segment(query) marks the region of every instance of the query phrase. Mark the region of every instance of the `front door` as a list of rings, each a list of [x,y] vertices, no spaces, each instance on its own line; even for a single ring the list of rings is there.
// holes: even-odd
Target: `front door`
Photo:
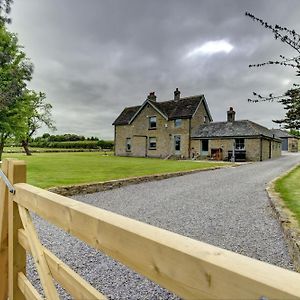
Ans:
[[[181,136],[179,135],[175,135],[174,138],[174,149],[175,155],[180,155],[181,153]]]
[[[202,145],[201,150],[201,155],[203,156],[207,156],[208,154],[209,144],[208,146],[209,141],[207,140],[203,140],[201,141]]]

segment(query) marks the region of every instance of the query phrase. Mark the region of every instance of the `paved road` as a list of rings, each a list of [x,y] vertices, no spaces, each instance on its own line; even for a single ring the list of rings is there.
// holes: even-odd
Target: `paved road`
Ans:
[[[144,183],[104,192],[87,195],[79,195],[73,198],[123,215],[224,248],[289,269],[293,269],[279,224],[273,216],[265,190],[266,183],[300,162],[300,154],[287,154],[278,159],[244,165],[236,168],[222,169],[183,176],[155,182]],[[102,256],[82,243],[60,232],[60,240],[49,238],[55,230],[43,223],[38,221],[41,233],[46,244],[57,253],[98,288],[114,299],[168,299],[175,297],[145,279],[121,266],[112,260]],[[77,262],[73,261],[70,252],[74,252],[74,258]]]

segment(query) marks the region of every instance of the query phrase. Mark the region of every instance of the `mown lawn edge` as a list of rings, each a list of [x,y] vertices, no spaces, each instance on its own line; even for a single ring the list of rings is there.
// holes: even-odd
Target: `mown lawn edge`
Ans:
[[[293,213],[286,205],[280,194],[275,189],[276,181],[284,177],[291,172],[300,166],[300,164],[298,164],[292,168],[278,177],[277,177],[268,183],[266,189],[270,203],[271,207],[272,207],[276,217],[279,221],[284,234],[284,236],[288,246],[289,252],[297,272],[300,272],[300,227],[298,221],[294,216]]]

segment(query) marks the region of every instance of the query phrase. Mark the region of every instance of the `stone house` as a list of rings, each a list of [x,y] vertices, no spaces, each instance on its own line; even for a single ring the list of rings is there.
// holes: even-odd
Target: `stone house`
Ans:
[[[211,157],[217,160],[230,160],[233,156],[236,161],[260,161],[281,156],[281,140],[275,137],[272,131],[267,128],[249,120],[235,120],[235,112],[231,106],[227,114],[227,122],[215,122],[198,126],[192,133],[192,148],[203,157]]]
[[[282,151],[294,152],[298,152],[298,147],[299,137],[293,135],[284,130],[278,129],[271,129],[271,130],[276,137],[281,139],[282,143]]]
[[[172,156],[178,156],[184,158],[190,158],[199,157],[220,160],[230,159],[233,155],[238,160],[258,161],[280,156],[281,154],[281,140],[275,137],[270,130],[258,124],[247,120],[235,121],[235,113],[231,107],[227,114],[228,118],[227,122],[213,122],[207,103],[203,95],[180,98],[180,92],[177,88],[174,92],[174,99],[168,101],[160,102],[156,101],[156,96],[154,92],[150,93],[142,105],[129,107],[125,108],[113,123],[115,131],[115,155],[120,156],[149,157],[157,157],[164,158]]]
[[[175,155],[184,158],[189,158],[191,154],[191,133],[198,125],[212,122],[212,118],[206,101],[204,95],[199,95],[181,98],[180,92],[177,88],[174,93],[174,99],[162,102],[157,102],[155,92],[150,93],[142,105],[125,108],[113,123],[115,127],[115,155],[122,156],[149,157],[158,157],[163,158]]]

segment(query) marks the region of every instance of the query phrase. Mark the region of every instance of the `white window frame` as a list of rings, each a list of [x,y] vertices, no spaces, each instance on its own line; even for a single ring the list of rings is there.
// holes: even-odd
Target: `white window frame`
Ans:
[[[150,116],[148,120],[148,124],[150,131],[152,128],[152,130],[157,128],[157,117],[155,116]],[[151,119],[154,119],[155,117],[155,127],[151,125],[152,123]]]
[[[155,137],[149,137],[148,145],[148,149],[151,150],[156,150],[157,148],[157,138]],[[155,143],[155,146],[151,146],[151,143]]]

